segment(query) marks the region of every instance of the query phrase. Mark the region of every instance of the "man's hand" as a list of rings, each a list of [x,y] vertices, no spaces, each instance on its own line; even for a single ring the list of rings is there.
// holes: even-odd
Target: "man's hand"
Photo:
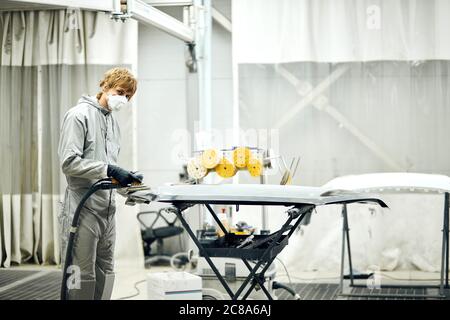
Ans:
[[[142,183],[143,179],[143,175],[135,172],[128,171],[124,169],[114,165],[108,165],[107,172],[108,177],[116,178],[121,186],[125,187],[133,183]]]

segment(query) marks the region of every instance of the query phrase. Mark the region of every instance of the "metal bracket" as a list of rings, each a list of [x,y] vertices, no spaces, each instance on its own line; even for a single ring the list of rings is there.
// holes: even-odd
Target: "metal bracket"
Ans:
[[[142,23],[150,25],[155,27],[175,37],[188,43],[194,43],[194,30],[180,21],[146,3],[141,0],[136,0],[118,1],[116,0],[113,11],[111,11],[111,18],[117,20],[125,21],[130,18],[132,18]]]
[[[188,69],[190,73],[196,73],[197,71],[197,60],[195,51],[195,43],[187,43],[187,49],[186,66]]]

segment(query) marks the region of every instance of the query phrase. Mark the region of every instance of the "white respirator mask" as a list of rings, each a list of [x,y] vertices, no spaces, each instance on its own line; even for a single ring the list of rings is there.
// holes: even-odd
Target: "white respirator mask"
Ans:
[[[128,103],[128,99],[124,96],[118,95],[113,95],[109,94],[107,95],[107,99],[108,107],[113,111],[118,111]]]

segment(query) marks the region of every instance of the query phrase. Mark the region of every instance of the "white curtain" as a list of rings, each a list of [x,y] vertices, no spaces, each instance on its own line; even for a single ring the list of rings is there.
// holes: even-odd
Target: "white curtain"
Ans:
[[[137,22],[115,23],[107,14],[72,10],[53,10],[46,11],[0,12],[0,82],[1,93],[0,106],[1,176],[5,178],[0,188],[0,266],[8,267],[12,264],[31,262],[46,264],[58,264],[60,259],[58,215],[65,185],[65,180],[58,163],[57,148],[62,117],[69,108],[75,105],[82,94],[95,95],[99,90],[98,83],[106,70],[118,65],[131,68],[136,63],[137,37]],[[131,252],[136,260],[143,260],[137,222],[129,216],[133,209],[119,211],[118,236],[117,255],[129,258]],[[126,167],[133,167],[133,152],[132,109],[128,108],[118,115],[124,133],[122,140],[124,147],[119,160]]]
[[[336,177],[349,174],[380,172],[418,172],[450,175],[450,107],[450,60],[449,41],[445,38],[450,29],[444,16],[449,13],[450,1],[268,1],[263,5],[256,0],[233,1],[233,52],[236,104],[238,105],[235,125],[244,130],[274,130],[276,141],[272,145],[266,141],[260,148],[273,147],[278,154],[285,156],[288,167],[293,156],[302,157],[293,184],[319,186]],[[439,271],[443,197],[418,195],[386,197],[392,209],[388,210],[352,204],[349,216],[356,268],[363,270],[374,264],[382,270],[417,269],[428,271]],[[283,255],[291,270],[317,270],[338,271],[340,266],[341,220],[341,207],[318,208],[310,223],[297,233]],[[368,28],[367,15],[371,17],[373,4],[381,8],[381,28]],[[269,220],[270,228],[274,230],[281,222],[282,213],[275,209],[270,209]],[[280,172],[268,176],[268,183],[279,183],[282,176]],[[245,183],[251,182],[244,175],[239,181]]]
[[[417,60],[448,59],[450,55],[450,43],[448,39],[450,2],[442,0],[273,0],[237,0],[232,2],[234,59],[238,63],[281,63],[303,61],[330,62],[374,61],[385,60]]]

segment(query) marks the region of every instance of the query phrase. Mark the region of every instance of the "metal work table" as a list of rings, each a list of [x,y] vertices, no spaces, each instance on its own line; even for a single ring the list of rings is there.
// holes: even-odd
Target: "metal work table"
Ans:
[[[344,204],[358,202],[376,203],[384,207],[388,206],[380,199],[365,193],[340,191],[339,195],[334,194],[325,188],[280,185],[234,184],[224,185],[176,185],[159,187],[156,192],[144,191],[137,191],[127,195],[129,202],[146,202],[155,201],[173,204],[172,210],[178,217],[191,238],[229,295],[231,299],[236,300],[240,297],[245,300],[258,284],[269,300],[273,299],[264,284],[264,274],[276,257],[282,250],[304,217],[317,206],[333,204]],[[256,240],[248,245],[225,248],[209,248],[202,245],[183,216],[186,209],[195,205],[204,205],[223,232],[225,240],[235,241],[237,236],[227,231],[212,208],[211,204],[252,205],[263,205],[286,206],[286,220],[280,229],[269,235],[256,237]],[[240,258],[249,270],[249,274],[237,291],[233,292],[212,261],[211,256],[221,256]],[[252,269],[248,260],[254,260],[256,263]],[[243,292],[249,284],[247,291]]]

